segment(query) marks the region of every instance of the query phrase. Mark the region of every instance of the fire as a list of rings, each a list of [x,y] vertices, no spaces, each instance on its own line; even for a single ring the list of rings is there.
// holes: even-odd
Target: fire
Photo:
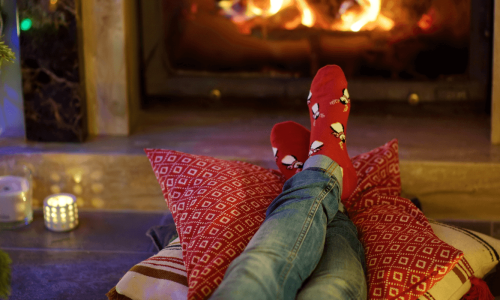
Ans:
[[[305,0],[297,0],[297,6],[301,12],[301,22],[304,26],[311,27],[314,25],[315,21],[315,17],[311,9]]]
[[[237,24],[247,24],[252,21],[252,26],[266,24],[266,26],[272,26],[292,30],[302,25],[308,27],[312,27],[329,30],[350,31],[357,32],[363,30],[372,30],[376,28],[380,30],[391,30],[394,26],[394,21],[381,14],[381,0],[345,0],[342,4],[338,12],[340,18],[330,16],[322,10],[312,6],[305,0],[220,0],[218,4],[223,14]],[[290,9],[286,15],[288,18],[274,18],[270,25],[268,20],[289,8],[294,8],[293,12],[300,13],[294,17],[290,18]],[[276,25],[276,19],[280,20]]]

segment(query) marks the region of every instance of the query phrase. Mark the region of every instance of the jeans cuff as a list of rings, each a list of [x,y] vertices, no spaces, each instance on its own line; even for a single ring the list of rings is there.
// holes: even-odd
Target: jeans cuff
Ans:
[[[343,174],[342,167],[336,162],[327,156],[318,154],[308,158],[304,164],[303,170],[310,168],[318,168],[323,170],[326,174],[330,176],[334,176],[339,182],[340,193],[339,197],[342,193],[343,181]],[[343,204],[342,209],[343,211]]]

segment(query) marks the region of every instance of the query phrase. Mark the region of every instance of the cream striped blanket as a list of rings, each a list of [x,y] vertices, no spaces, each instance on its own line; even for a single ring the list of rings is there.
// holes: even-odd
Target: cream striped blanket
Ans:
[[[177,238],[157,254],[145,260],[131,268],[122,278],[118,283],[107,295],[109,300],[150,300],[157,299],[174,300],[187,299],[188,288],[187,275],[183,260],[182,251],[179,238]]]

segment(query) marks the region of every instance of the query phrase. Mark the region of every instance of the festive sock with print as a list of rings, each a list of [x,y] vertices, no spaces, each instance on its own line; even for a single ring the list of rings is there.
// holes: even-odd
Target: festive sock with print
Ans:
[[[307,103],[310,111],[311,127],[310,148],[309,155],[321,154],[327,156],[336,162],[342,167],[343,175],[343,186],[341,200],[347,199],[357,186],[357,176],[347,152],[346,141],[346,128],[351,105],[345,76],[341,68],[335,65],[329,65],[320,69],[313,80]]]
[[[308,145],[310,138],[310,131],[303,126],[297,123],[290,121],[275,124],[271,133],[271,143],[278,168],[287,180],[294,175],[302,170],[303,164],[308,157]]]

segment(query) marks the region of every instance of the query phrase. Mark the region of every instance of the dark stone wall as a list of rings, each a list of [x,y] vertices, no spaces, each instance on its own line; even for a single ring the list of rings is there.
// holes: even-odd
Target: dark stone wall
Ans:
[[[21,31],[20,41],[26,130],[26,138],[31,141],[56,142],[83,142],[87,134],[85,101],[82,80],[80,73],[76,10],[75,0],[60,0],[56,1],[42,0],[18,0],[19,19],[21,23],[28,18],[32,20],[32,25],[30,29]]]

